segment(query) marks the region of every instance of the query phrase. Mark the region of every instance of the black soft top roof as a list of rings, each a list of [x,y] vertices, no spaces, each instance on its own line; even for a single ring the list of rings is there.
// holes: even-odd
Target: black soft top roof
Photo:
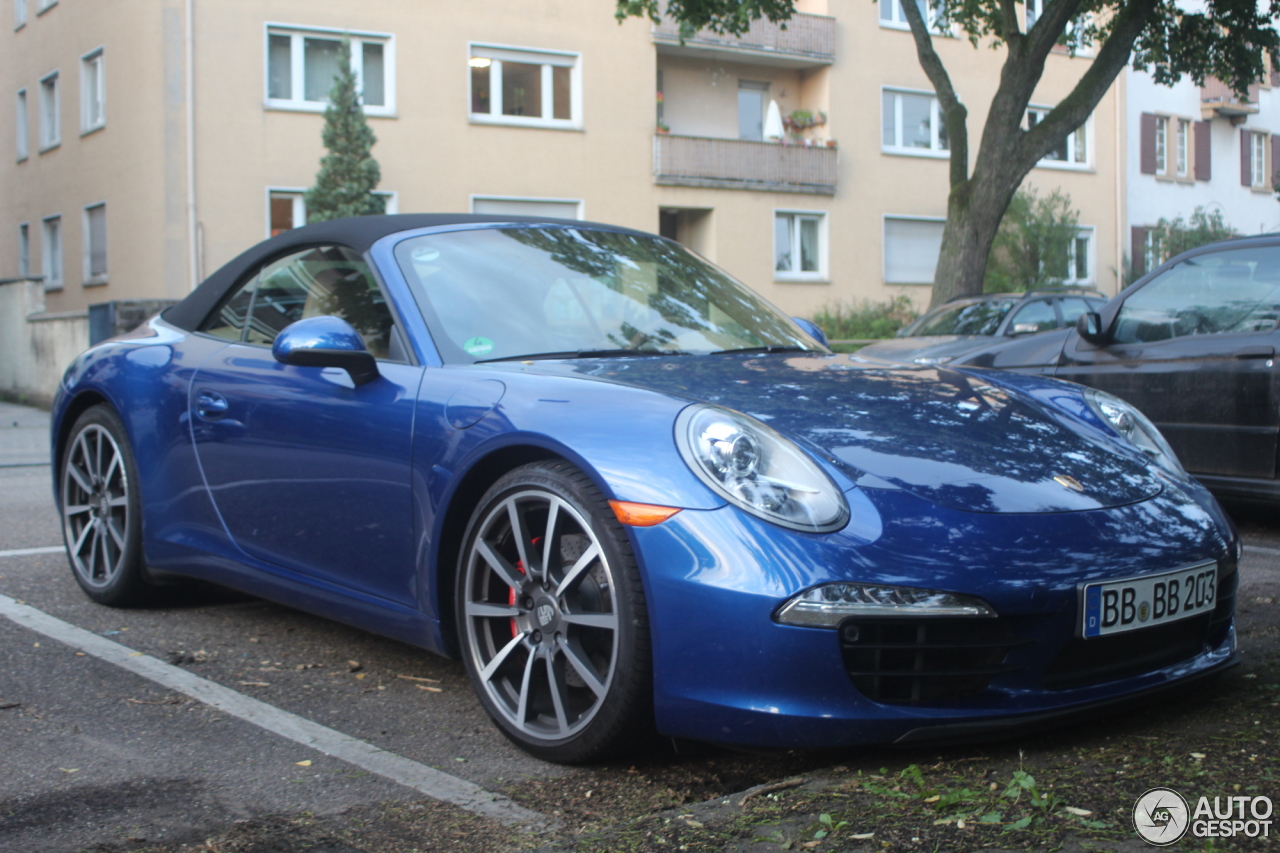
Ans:
[[[627,229],[597,223],[540,217],[457,214],[402,214],[345,218],[307,225],[281,233],[250,248],[223,266],[207,278],[182,301],[163,312],[165,321],[192,332],[221,301],[231,287],[241,280],[245,274],[271,259],[305,247],[333,243],[341,244],[363,254],[380,239],[390,234],[415,229],[456,225],[514,223],[540,225],[561,225],[637,233]]]

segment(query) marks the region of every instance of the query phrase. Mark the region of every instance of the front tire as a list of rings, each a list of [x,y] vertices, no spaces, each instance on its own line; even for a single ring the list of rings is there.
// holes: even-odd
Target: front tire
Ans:
[[[564,763],[597,761],[617,753],[652,729],[652,677],[647,611],[636,561],[625,533],[602,494],[585,474],[565,461],[528,464],[504,475],[486,492],[472,516],[460,561],[456,607],[464,662],[480,701],[503,733],[524,750],[543,759]]]
[[[136,606],[150,602],[156,589],[145,580],[141,542],[141,515],[136,465],[123,423],[111,407],[101,403],[88,409],[76,420],[62,455],[59,496],[64,540],[75,579],[90,598],[101,604],[118,607]]]

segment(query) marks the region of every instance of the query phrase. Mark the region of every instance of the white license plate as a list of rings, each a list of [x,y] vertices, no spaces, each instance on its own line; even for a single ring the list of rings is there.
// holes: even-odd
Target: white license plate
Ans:
[[[1215,604],[1217,581],[1215,563],[1206,563],[1168,573],[1085,585],[1083,592],[1084,599],[1082,633],[1086,639],[1139,629],[1187,618],[1212,610]]]

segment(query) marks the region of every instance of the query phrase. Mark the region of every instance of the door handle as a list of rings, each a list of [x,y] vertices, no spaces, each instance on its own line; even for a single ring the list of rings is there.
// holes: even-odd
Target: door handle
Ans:
[[[194,409],[199,416],[206,420],[217,420],[221,418],[227,413],[229,405],[226,398],[216,392],[207,390],[202,390],[197,393]]]
[[[1271,346],[1262,345],[1245,347],[1236,352],[1234,357],[1238,359],[1270,359],[1274,357],[1275,353],[1275,349]]]

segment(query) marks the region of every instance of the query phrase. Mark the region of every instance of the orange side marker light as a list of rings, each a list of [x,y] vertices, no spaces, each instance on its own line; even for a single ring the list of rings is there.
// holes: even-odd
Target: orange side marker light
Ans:
[[[625,525],[643,527],[654,526],[661,523],[681,511],[680,508],[612,500],[608,501],[619,522]]]

